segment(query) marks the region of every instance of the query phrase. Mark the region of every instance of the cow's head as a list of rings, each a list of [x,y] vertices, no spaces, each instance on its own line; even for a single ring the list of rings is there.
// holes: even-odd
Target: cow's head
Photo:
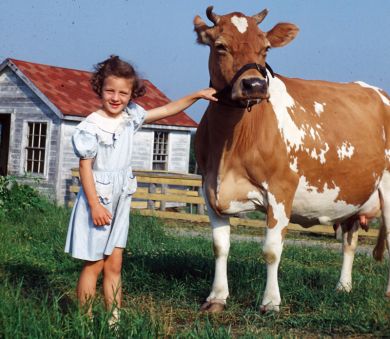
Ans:
[[[258,27],[268,13],[267,9],[250,17],[238,12],[231,13],[226,15],[218,15],[213,12],[213,7],[209,6],[206,11],[207,17],[215,26],[209,27],[198,15],[193,20],[199,43],[210,46],[209,69],[212,86],[219,91],[228,91],[231,100],[243,103],[255,102],[269,97],[267,75],[265,70],[267,51],[272,47],[282,47],[294,39],[298,32],[298,27],[289,23],[279,23],[267,32],[261,31]]]

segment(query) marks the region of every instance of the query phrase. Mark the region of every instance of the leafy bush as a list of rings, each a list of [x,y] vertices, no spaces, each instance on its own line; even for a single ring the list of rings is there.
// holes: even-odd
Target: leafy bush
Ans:
[[[47,205],[46,199],[42,196],[39,193],[36,189],[28,185],[24,184],[18,182],[16,177],[10,176],[0,176],[0,219],[7,215],[11,218],[19,216],[24,212],[31,208],[40,210]]]

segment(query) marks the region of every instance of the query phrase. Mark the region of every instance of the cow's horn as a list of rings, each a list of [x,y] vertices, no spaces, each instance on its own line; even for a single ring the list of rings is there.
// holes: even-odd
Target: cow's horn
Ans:
[[[206,14],[209,20],[215,24],[213,25],[217,25],[220,19],[220,16],[212,12],[213,10],[213,6],[209,6],[206,11]]]
[[[259,13],[252,16],[256,21],[257,25],[261,23],[264,19],[268,13],[269,12],[268,9],[265,9]]]

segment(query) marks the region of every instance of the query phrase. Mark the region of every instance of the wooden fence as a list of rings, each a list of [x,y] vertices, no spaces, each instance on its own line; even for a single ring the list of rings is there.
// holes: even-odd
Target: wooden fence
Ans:
[[[133,196],[131,209],[137,209],[141,215],[150,216],[155,216],[161,218],[203,223],[209,223],[209,219],[207,215],[201,185],[201,179],[200,175],[175,173],[163,171],[133,171],[137,177],[138,187],[136,192]],[[318,225],[308,228],[304,228],[299,225],[290,223],[288,229],[293,231],[324,234],[335,234],[333,227],[329,226]],[[249,219],[242,215],[229,218],[231,226],[236,226],[257,227],[264,228],[266,223],[262,220],[257,220]],[[72,183],[70,190],[74,198],[79,190],[79,174],[78,167],[72,170]],[[359,235],[370,237],[376,237],[378,233],[376,229],[371,229],[367,232],[360,231]],[[72,199],[70,205],[72,205],[74,199]]]

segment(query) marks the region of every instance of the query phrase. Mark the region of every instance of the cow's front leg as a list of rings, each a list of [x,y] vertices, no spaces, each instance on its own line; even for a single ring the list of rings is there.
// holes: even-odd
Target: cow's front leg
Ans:
[[[347,225],[342,223],[343,240],[343,244],[342,248],[343,254],[343,262],[339,282],[337,283],[336,290],[341,291],[350,292],[352,289],[352,269],[355,253],[357,246],[358,240],[358,236],[359,222],[357,219],[349,230]]]
[[[269,192],[267,194],[268,205],[267,210],[267,227],[264,246],[263,249],[263,254],[267,268],[267,278],[266,285],[261,307],[261,312],[274,311],[279,311],[281,300],[278,282],[278,268],[280,261],[283,247],[284,233],[286,232],[289,221],[289,217],[291,212],[292,198],[286,195],[287,199],[278,198],[273,193]]]
[[[229,218],[218,216],[209,205],[206,196],[205,199],[211,224],[212,230],[213,249],[215,258],[215,268],[214,279],[211,292],[206,301],[201,307],[201,311],[211,312],[214,313],[223,311],[225,307],[227,299],[229,295],[227,273],[227,262],[230,246],[230,227]]]

